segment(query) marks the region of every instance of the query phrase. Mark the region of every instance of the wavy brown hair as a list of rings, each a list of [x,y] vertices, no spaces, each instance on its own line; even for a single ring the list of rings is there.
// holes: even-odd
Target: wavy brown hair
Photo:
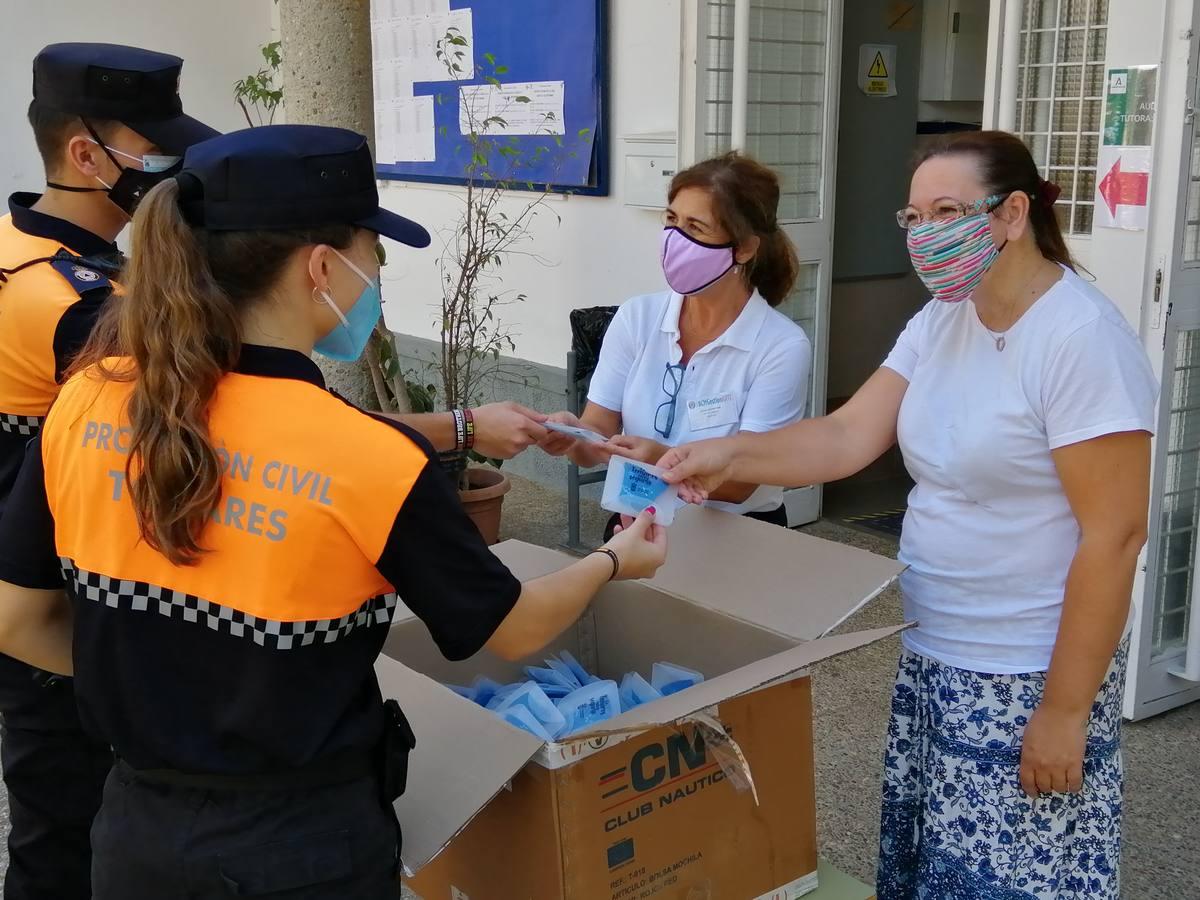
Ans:
[[[794,245],[779,226],[777,217],[780,194],[780,180],[773,170],[752,158],[734,151],[696,164],[674,176],[669,189],[669,201],[673,201],[680,191],[693,186],[709,192],[716,217],[736,245],[741,245],[754,235],[760,238],[759,252],[744,266],[746,280],[774,307],[783,302],[791,292],[799,273],[799,264]]]
[[[241,349],[241,313],[271,292],[292,254],[304,247],[324,243],[342,250],[350,246],[356,230],[347,224],[308,229],[246,232],[208,231],[188,225],[179,207],[179,181],[170,178],[149,192],[134,215],[124,296],[110,304],[71,370],[92,369],[106,380],[134,383],[127,408],[132,434],[126,468],[127,483],[142,538],[176,565],[195,565],[203,553],[201,534],[221,499],[223,469],[209,434],[209,405],[219,382],[236,365]]]

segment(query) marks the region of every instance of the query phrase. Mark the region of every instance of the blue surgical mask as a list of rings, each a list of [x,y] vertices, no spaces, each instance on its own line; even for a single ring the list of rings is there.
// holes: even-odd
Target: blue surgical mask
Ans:
[[[381,315],[381,290],[379,280],[368,278],[357,265],[335,249],[331,248],[342,261],[364,281],[365,287],[348,313],[343,313],[326,290],[317,294],[335,313],[341,322],[315,344],[314,350],[327,358],[340,361],[353,361],[360,357]]]

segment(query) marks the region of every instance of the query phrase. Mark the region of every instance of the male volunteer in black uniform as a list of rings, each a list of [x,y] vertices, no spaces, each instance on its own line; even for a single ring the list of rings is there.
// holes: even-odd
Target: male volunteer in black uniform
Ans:
[[[7,502],[28,442],[39,430],[70,360],[88,338],[100,309],[112,293],[121,260],[114,242],[141,196],[164,176],[189,146],[218,132],[183,114],[178,90],[182,61],[175,56],[119,45],[75,43],[50,45],[35,57],[29,120],[46,169],[47,193],[15,193],[9,200],[10,215],[0,219],[0,510]],[[9,866],[4,883],[5,900],[84,900],[91,897],[89,832],[113,758],[107,745],[87,736],[80,726],[72,683],[0,654],[0,754],[10,805]]]

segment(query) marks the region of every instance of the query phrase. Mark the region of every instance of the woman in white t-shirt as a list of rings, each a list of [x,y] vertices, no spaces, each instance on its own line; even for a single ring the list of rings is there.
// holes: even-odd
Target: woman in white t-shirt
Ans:
[[[828,482],[861,470],[897,440],[915,484],[904,525],[900,558],[909,566],[901,581],[907,617],[919,625],[905,633],[887,740],[878,885],[878,898],[1118,898],[1121,812],[1120,720],[1132,583],[1147,524],[1150,452],[1158,386],[1138,337],[1112,302],[1075,273],[1052,208],[1058,189],[1042,180],[1028,151],[1016,137],[997,131],[948,136],[926,152],[913,177],[908,207],[898,214],[915,268],[935,297],[909,324],[882,368],[836,413],[768,434],[677,447],[661,461],[689,499],[698,500],[726,478],[787,484]]]
[[[541,446],[552,455],[566,454],[581,467],[600,465],[613,453],[653,464],[674,444],[744,432],[766,432],[799,420],[806,411],[812,353],[805,331],[775,308],[790,295],[799,269],[794,247],[778,225],[779,181],[773,170],[734,152],[698,164],[677,174],[671,183],[662,241],[662,264],[670,290],[633,298],[622,304],[605,335],[583,415],[555,414],[549,420],[584,427],[611,439],[606,445],[589,444],[551,431]],[[726,483],[708,498],[708,505],[786,526],[782,489],[756,481]]]

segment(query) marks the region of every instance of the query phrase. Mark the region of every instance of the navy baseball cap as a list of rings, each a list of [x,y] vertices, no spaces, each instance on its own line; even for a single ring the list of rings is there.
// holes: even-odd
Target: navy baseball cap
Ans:
[[[122,123],[158,146],[164,154],[181,155],[191,145],[216,136],[219,132],[183,113],[179,89],[182,60],[175,56],[133,47],[96,43],[59,43],[46,46],[35,58],[33,64],[33,96],[35,101],[51,109],[85,118],[114,120]]]
[[[174,176],[180,187],[179,204],[189,224],[215,231],[242,231],[308,228],[340,223],[361,227],[418,249],[430,245],[430,234],[417,223],[380,207],[373,160],[365,136],[349,130],[315,125],[267,125],[224,134],[187,149],[180,172]]]

